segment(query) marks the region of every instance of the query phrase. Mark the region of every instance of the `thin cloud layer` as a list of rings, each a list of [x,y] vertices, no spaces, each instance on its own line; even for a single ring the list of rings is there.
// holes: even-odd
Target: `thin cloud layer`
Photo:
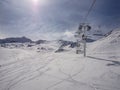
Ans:
[[[66,36],[63,35],[67,32],[72,32],[76,30],[79,24],[79,23],[83,22],[83,19],[89,8],[93,0],[71,0],[73,1],[67,0],[54,0],[48,1],[50,0],[45,0],[44,2],[40,1],[39,0],[35,2],[31,0],[1,0],[0,3],[0,33],[6,36],[6,37],[13,36],[27,36],[34,39],[52,39],[68,38],[66,33]],[[88,18],[88,22],[92,25],[95,26],[100,25],[104,25],[104,27],[108,27],[112,28],[117,25],[120,21],[119,17],[120,13],[119,11],[120,7],[119,5],[120,1],[116,0],[97,0],[96,4],[93,9]],[[72,29],[75,28],[74,30]]]

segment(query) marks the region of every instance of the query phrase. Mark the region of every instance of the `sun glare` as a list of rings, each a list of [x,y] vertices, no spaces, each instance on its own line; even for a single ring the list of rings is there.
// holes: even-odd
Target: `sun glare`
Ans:
[[[39,0],[32,0],[34,4],[35,3],[38,3]]]
[[[48,0],[31,0],[31,3],[32,7],[31,7],[34,12],[37,13],[42,7],[43,6],[49,5],[48,4]]]
[[[39,5],[43,5],[47,3],[47,0],[32,0],[32,3],[36,5],[41,4]]]
[[[38,5],[39,1],[40,0],[32,0],[32,2],[34,5]]]

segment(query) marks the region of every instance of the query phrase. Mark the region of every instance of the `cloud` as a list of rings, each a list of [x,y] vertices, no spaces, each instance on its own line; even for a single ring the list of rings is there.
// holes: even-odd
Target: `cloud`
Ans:
[[[73,33],[69,31],[65,31],[64,35],[68,37],[68,38],[74,36],[74,34]]]
[[[0,31],[2,31],[5,35],[6,36],[28,36],[36,40],[37,39],[39,38],[48,39],[68,38],[69,39],[73,38],[73,31],[78,29],[75,29],[73,30],[74,27],[78,27],[79,23],[83,22],[83,18],[87,12],[92,2],[92,0],[71,0],[73,1],[67,0],[50,0],[50,3],[45,5],[40,5],[35,9],[30,1],[31,0],[3,0],[1,1],[0,2],[0,13],[1,11],[0,18],[0,25],[2,28]],[[90,15],[88,19],[88,23],[97,25],[101,24],[100,25],[112,26],[111,24],[120,22],[120,19],[117,18],[120,16],[120,13],[117,13],[119,9],[119,5],[115,6],[115,4],[112,4],[113,0],[97,0],[96,4]],[[112,15],[112,12],[116,12],[114,13]],[[110,5],[113,5],[111,8]],[[109,12],[109,16],[108,14],[107,12]],[[48,1],[49,1],[49,0],[45,0]],[[111,10],[108,9],[110,8]]]
[[[0,39],[6,38],[6,35],[0,32]]]

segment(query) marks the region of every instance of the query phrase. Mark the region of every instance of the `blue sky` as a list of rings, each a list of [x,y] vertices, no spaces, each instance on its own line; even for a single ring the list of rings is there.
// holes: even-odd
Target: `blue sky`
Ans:
[[[83,22],[83,19],[87,12],[89,8],[93,1],[94,0],[0,0],[0,38],[11,37],[25,36],[29,37],[34,40],[43,39],[47,39],[51,40],[56,39],[62,39],[64,38],[69,39],[73,38],[73,33],[77,30],[79,23]],[[92,26],[94,30],[98,25],[101,25],[103,30],[107,30],[108,31],[115,27],[116,26],[118,26],[120,22],[120,0],[97,0],[97,1],[94,7],[87,20]]]

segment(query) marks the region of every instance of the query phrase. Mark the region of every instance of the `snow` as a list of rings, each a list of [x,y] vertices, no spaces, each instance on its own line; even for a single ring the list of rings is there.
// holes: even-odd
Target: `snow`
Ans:
[[[55,52],[58,48],[60,46],[58,42],[53,42],[42,44],[35,45],[31,47],[26,47],[26,43],[23,48],[19,47],[15,48],[16,47],[12,48],[7,47],[7,48],[0,47],[0,90],[120,90],[120,54],[119,56],[120,50],[120,39],[119,34],[120,36],[120,30],[115,30],[110,35],[99,40],[95,42],[87,44],[87,57],[83,57],[83,55],[79,54],[75,54],[75,48],[63,47],[68,50],[65,52],[55,53]]]

